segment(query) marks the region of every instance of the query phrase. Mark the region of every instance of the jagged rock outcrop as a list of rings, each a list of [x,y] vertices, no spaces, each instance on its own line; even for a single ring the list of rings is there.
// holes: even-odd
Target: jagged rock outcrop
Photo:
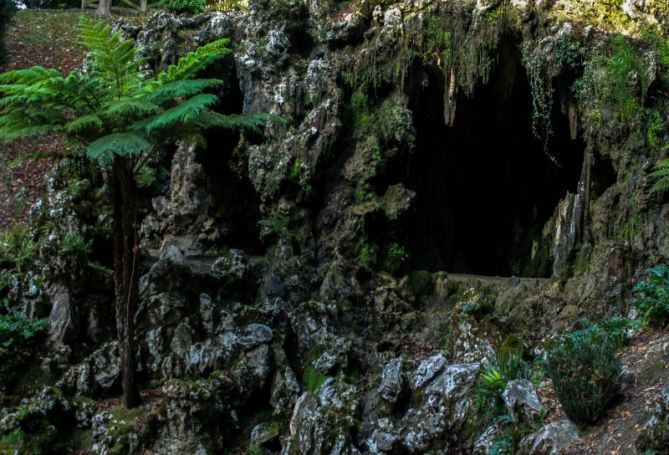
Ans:
[[[46,196],[31,211],[35,239],[46,232],[31,272],[9,278],[7,292],[15,306],[31,317],[49,317],[50,345],[34,356],[39,371],[65,394],[46,407],[29,405],[51,436],[50,421],[64,415],[90,433],[92,453],[256,453],[306,454],[488,453],[506,430],[475,408],[475,391],[481,372],[508,335],[520,336],[532,352],[543,352],[546,338],[573,326],[580,316],[598,317],[627,314],[631,284],[645,267],[669,257],[668,210],[663,198],[648,195],[652,163],[638,118],[621,122],[608,104],[597,105],[588,91],[575,92],[583,72],[610,43],[612,32],[599,22],[608,16],[590,1],[593,26],[583,26],[573,2],[437,0],[330,2],[291,0],[250,0],[247,11],[210,12],[191,17],[156,12],[140,27],[120,19],[114,26],[136,40],[152,71],[174,62],[180,53],[221,37],[230,37],[231,55],[208,70],[224,81],[219,93],[223,113],[272,113],[263,136],[214,131],[205,144],[177,143],[150,164],[155,179],[141,189],[141,278],[136,357],[145,402],[137,411],[123,412],[113,400],[120,388],[119,352],[113,313],[109,220],[100,173],[89,170],[77,177],[78,191],[68,187],[66,169],[55,170]],[[572,422],[564,420],[547,425],[520,440],[521,454],[556,454],[580,437]],[[530,381],[509,381],[502,397],[514,423],[533,427],[545,411]],[[634,33],[637,23],[662,17],[656,3],[624,1],[625,32]],[[658,410],[636,445],[656,449],[666,435],[664,407]],[[59,252],[66,231],[90,240],[92,256],[84,259]],[[21,426],[16,411],[1,413],[5,433]],[[656,95],[643,100],[656,111],[666,112],[666,102]],[[1,388],[12,388],[30,376],[23,371]],[[642,62],[658,60],[653,49],[643,49]],[[657,78],[657,62],[649,66],[649,81]]]

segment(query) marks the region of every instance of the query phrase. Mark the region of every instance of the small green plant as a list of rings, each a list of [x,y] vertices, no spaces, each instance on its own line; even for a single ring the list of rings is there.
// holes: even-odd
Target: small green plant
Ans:
[[[546,365],[547,372],[552,381],[559,401],[568,417],[579,425],[588,425],[596,423],[604,413],[608,405],[620,390],[620,379],[622,371],[622,365],[616,354],[616,345],[603,330],[593,330],[585,329],[563,336],[548,353]]]
[[[355,127],[357,131],[363,130],[374,123],[374,118],[369,109],[369,102],[365,93],[361,91],[356,91],[351,97],[351,107],[353,114],[355,123]]]
[[[404,247],[395,242],[393,242],[388,246],[385,259],[385,266],[386,270],[392,273],[398,272],[402,266],[407,260],[409,256]]]
[[[358,261],[361,265],[368,267],[372,267],[376,263],[377,259],[377,252],[375,247],[369,244],[367,238],[361,238],[356,242],[354,250]]]
[[[646,139],[651,149],[655,154],[659,154],[662,149],[664,144],[665,124],[661,114],[657,111],[652,111],[649,116],[646,133]]]
[[[159,3],[159,7],[160,7],[172,12],[178,13],[195,14],[200,13],[205,11],[206,7],[206,0],[163,0]]]
[[[0,231],[0,265],[4,268],[14,270],[20,273],[26,271],[32,259],[37,251],[37,245],[33,240],[27,228],[19,226],[15,226],[6,231]]]
[[[644,324],[653,327],[663,327],[669,324],[669,267],[665,264],[660,264],[647,270],[647,277],[639,282],[634,288],[634,292],[636,297],[634,303],[641,313]]]
[[[504,414],[504,402],[502,396],[508,382],[518,379],[531,379],[531,373],[530,368],[523,358],[523,354],[522,343],[515,337],[511,336],[504,342],[496,356],[485,366],[484,370],[479,378],[475,391],[475,399],[476,407],[480,410],[487,410],[496,416]]]

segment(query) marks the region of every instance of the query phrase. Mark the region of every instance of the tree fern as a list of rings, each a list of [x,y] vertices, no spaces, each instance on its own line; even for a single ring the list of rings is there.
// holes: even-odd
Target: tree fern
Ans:
[[[127,407],[137,406],[140,399],[134,376],[133,345],[133,325],[124,319],[126,314],[134,314],[139,277],[130,268],[137,262],[137,173],[150,155],[160,150],[164,143],[185,137],[202,138],[202,131],[209,127],[241,128],[259,132],[270,117],[264,114],[225,116],[211,109],[219,102],[218,96],[206,92],[222,83],[217,79],[194,79],[207,67],[230,53],[225,39],[212,42],[181,58],[177,63],[154,77],[142,70],[143,63],[132,40],[124,39],[119,31],[112,34],[110,26],[88,21],[82,24],[82,41],[89,50],[88,71],[84,74],[73,72],[66,76],[55,70],[37,67],[0,74],[0,140],[9,141],[17,138],[59,132],[67,136],[70,141],[83,144],[87,157],[108,169],[114,216],[113,229],[116,247],[114,251],[117,321],[126,325],[117,327],[121,340],[124,399]]]

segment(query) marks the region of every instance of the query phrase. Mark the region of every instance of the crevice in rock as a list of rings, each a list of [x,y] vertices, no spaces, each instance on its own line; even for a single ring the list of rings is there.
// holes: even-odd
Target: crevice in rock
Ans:
[[[244,157],[237,154],[241,135],[237,130],[213,129],[206,134],[206,148],[198,150],[197,161],[202,164],[206,177],[206,190],[210,200],[209,211],[217,231],[210,233],[210,239],[215,245],[243,249],[250,253],[262,254],[264,251],[260,239],[258,223],[261,217],[260,210],[260,199],[249,179]],[[243,97],[232,59],[226,59],[215,70],[214,76],[227,81],[222,87],[221,101],[215,110],[223,114],[241,114],[243,106]]]
[[[488,83],[478,87],[471,99],[461,94],[457,96],[458,111],[452,126],[447,126],[444,117],[445,77],[440,69],[420,66],[414,69],[409,94],[416,132],[416,146],[414,151],[395,160],[388,168],[383,184],[402,183],[417,194],[412,214],[406,218],[404,243],[410,255],[407,268],[484,275],[548,277],[551,272],[548,260],[538,261],[536,257],[544,226],[553,215],[558,202],[569,193],[575,193],[580,177],[585,145],[581,140],[571,140],[568,115],[561,114],[557,92],[552,111],[553,134],[546,151],[542,142],[532,132],[532,101],[530,84],[521,63],[520,51],[514,39],[506,38],[501,41],[499,62],[493,70]]]

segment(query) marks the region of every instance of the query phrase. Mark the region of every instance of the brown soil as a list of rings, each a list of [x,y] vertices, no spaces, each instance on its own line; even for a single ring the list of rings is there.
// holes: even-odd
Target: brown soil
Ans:
[[[80,12],[64,11],[19,11],[6,37],[6,42],[9,52],[9,57],[4,67],[0,67],[1,72],[36,66],[55,68],[66,73],[76,70],[84,60],[84,51],[77,38],[79,21],[82,16]],[[17,163],[16,159],[27,154],[37,154],[41,156],[59,155],[64,149],[65,145],[63,139],[55,135],[29,140],[14,141],[8,144],[0,143],[0,229],[4,229],[26,220],[28,209],[43,192],[45,187],[45,176],[54,162],[50,159],[26,159]]]

